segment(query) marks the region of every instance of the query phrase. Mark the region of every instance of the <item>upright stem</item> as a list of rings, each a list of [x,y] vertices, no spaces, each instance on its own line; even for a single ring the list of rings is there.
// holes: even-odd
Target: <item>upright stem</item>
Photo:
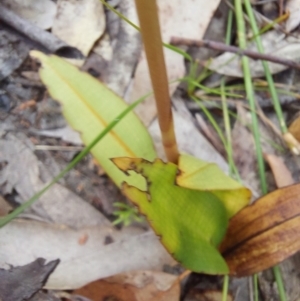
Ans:
[[[176,164],[178,160],[179,154],[177,147],[171,108],[171,102],[169,92],[169,88],[165,63],[163,52],[161,35],[156,2],[155,0],[135,0],[136,7],[139,19],[141,32],[148,64],[152,84],[155,98],[158,115],[158,119],[162,137],[162,141],[168,161],[172,162]]]

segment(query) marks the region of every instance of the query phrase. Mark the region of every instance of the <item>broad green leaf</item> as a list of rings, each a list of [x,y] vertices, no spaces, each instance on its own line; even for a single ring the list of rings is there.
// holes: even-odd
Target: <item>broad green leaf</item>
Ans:
[[[132,202],[138,206],[140,212],[145,215],[164,246],[174,257],[178,261],[187,268],[197,272],[202,272],[210,274],[224,274],[228,273],[227,265],[217,249],[225,234],[228,223],[227,212],[225,207],[218,197],[207,191],[198,191],[180,187],[175,184],[175,179],[178,172],[178,167],[172,163],[165,163],[157,158],[153,163],[139,158],[114,158],[113,161],[116,166],[126,173],[132,170],[142,175],[146,179],[147,187],[145,191],[140,190],[125,183],[123,185],[123,192]]]
[[[43,82],[47,87],[51,96],[62,104],[64,117],[73,128],[81,133],[81,137],[85,145],[88,145],[96,136],[101,131],[123,111],[127,107],[126,103],[103,84],[88,74],[80,71],[75,67],[58,57],[54,56],[47,56],[40,52],[34,51],[30,55],[40,60],[42,64],[40,72],[40,76]],[[120,123],[93,148],[91,152],[99,162],[103,168],[118,186],[125,180],[125,175],[116,168],[109,158],[121,156],[138,157],[144,158],[148,160],[153,160],[156,156],[152,141],[146,129],[134,113],[130,112]],[[126,179],[132,185],[143,188],[143,179],[135,174]]]
[[[191,189],[203,191],[209,191],[218,197],[224,204],[227,210],[228,217],[230,218],[233,216],[244,207],[248,205],[251,197],[251,191],[225,174],[216,164],[203,161],[189,155],[181,155],[179,159],[178,168],[179,172],[176,178],[176,182],[179,186]]]

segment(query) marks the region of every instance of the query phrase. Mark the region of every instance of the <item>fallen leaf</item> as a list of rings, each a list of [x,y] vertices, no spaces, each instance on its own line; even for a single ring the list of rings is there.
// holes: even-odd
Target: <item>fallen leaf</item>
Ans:
[[[21,17],[28,20],[35,25],[45,30],[51,28],[57,11],[56,3],[50,0],[41,0],[37,1],[33,0],[25,0],[27,1],[19,0],[2,0],[1,2],[11,10]]]
[[[157,271],[134,271],[124,274],[119,274],[115,276],[93,282],[84,287],[73,292],[73,295],[83,296],[92,300],[103,300],[106,298],[114,298],[121,301],[178,301],[180,296],[180,282],[177,276]]]
[[[39,256],[43,256],[47,260],[60,259],[60,264],[49,278],[45,287],[49,289],[76,289],[98,279],[105,278],[117,274],[135,270],[161,270],[166,265],[173,265],[174,261],[171,257],[165,250],[154,233],[150,232],[144,232],[138,228],[128,227],[120,231],[108,226],[97,226],[75,230],[65,226],[18,219],[11,222],[4,227],[0,229],[0,267],[4,268],[11,264],[14,265],[23,265],[34,260]],[[88,235],[88,240],[82,245],[77,242],[83,235]],[[18,246],[22,246],[22,251]]]
[[[264,157],[265,159],[268,163],[271,168],[272,172],[274,176],[277,187],[283,187],[288,186],[294,184],[294,181],[290,171],[289,171],[282,158],[272,154],[266,154],[265,152]]]
[[[18,193],[20,201],[24,202],[42,189],[48,181],[52,179],[53,175],[49,174],[48,170],[45,165],[41,163],[33,152],[33,148],[28,138],[24,134],[14,135],[8,132],[4,138],[0,139],[0,162],[6,162],[6,166],[1,170],[0,177],[0,183],[2,186],[2,194],[10,193],[14,190]],[[109,225],[110,223],[102,214],[74,193],[63,186],[59,184],[54,184],[31,208],[36,215],[45,220],[52,222],[68,225],[77,229],[85,226],[100,225]],[[42,180],[42,174],[45,179]]]
[[[285,7],[285,11],[289,13],[289,18],[287,19],[285,27],[287,32],[290,32],[296,28],[300,23],[300,1],[298,0],[287,0]]]
[[[208,290],[206,289],[204,290],[196,292],[193,292],[189,294],[189,300],[196,301],[221,301],[223,300],[221,291],[213,290]],[[226,301],[233,301],[233,297],[229,294],[227,294],[226,299]]]
[[[300,233],[299,229],[300,221],[300,200],[299,196],[300,192],[300,184],[297,184],[276,190],[266,195],[259,199],[253,204],[243,209],[231,219],[229,225],[227,233],[220,247],[220,249],[230,269],[230,274],[238,277],[251,275],[271,267],[277,264],[300,250]]]
[[[172,163],[165,163],[157,158],[153,163],[139,158],[115,158],[111,160],[123,171],[127,173],[132,170],[140,174],[146,179],[147,185],[146,191],[140,190],[133,186],[128,185],[125,181],[122,188],[123,193],[135,204],[139,207],[139,211],[146,216],[151,225],[163,244],[170,254],[185,267],[197,272],[202,272],[210,274],[225,274],[228,272],[226,264],[216,248],[223,238],[225,234],[228,221],[226,209],[223,203],[214,195],[210,192],[187,189],[174,184],[178,169],[176,165]]]
[[[67,125],[67,126],[62,128],[50,130],[32,130],[32,132],[38,135],[44,136],[47,137],[53,137],[62,139],[64,141],[74,144],[78,145],[82,145],[83,144],[81,138],[80,139],[80,134],[69,126]]]
[[[0,269],[0,301],[20,301],[27,300],[43,287],[46,281],[49,276],[57,266],[59,264],[59,260],[54,260],[46,264],[45,263],[45,259],[39,258],[26,265],[22,266],[14,267],[10,267],[9,270]]]
[[[105,17],[102,4],[97,0],[81,0],[77,1],[73,0],[59,0],[57,3],[57,14],[52,27],[52,33],[69,45],[73,46],[80,50],[86,57],[93,46],[103,33],[105,28]]]
[[[29,46],[19,38],[1,29],[0,34],[0,42],[1,40],[0,49],[0,79],[1,81],[8,76],[16,69],[21,65],[28,55],[29,50]]]
[[[62,103],[64,116],[72,127],[81,133],[82,141],[87,145],[91,143],[99,133],[127,107],[126,103],[100,82],[86,73],[81,72],[75,67],[69,64],[65,61],[55,56],[47,56],[39,52],[31,52],[32,56],[41,60],[43,66],[40,72],[41,79],[47,86],[52,97]],[[140,121],[133,112],[131,112],[93,148],[91,152],[98,161],[102,167],[118,186],[125,180],[125,176],[108,158],[122,156],[141,157],[152,161],[156,156],[151,139],[147,131]],[[145,184],[142,178],[134,174],[130,179],[131,183],[138,187],[144,187]]]

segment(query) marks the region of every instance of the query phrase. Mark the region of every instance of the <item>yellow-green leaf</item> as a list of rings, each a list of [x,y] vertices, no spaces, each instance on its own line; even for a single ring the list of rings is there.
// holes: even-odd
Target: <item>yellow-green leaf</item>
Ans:
[[[47,56],[40,52],[34,51],[30,55],[40,60],[42,64],[40,72],[40,76],[43,82],[47,87],[51,96],[62,104],[63,114],[70,125],[76,130],[80,132],[83,142],[87,145],[115,118],[127,107],[126,103],[103,84],[88,74],[80,71],[78,69],[57,56]],[[138,157],[153,160],[156,156],[152,141],[147,131],[135,114],[130,112],[110,133],[95,146],[91,152],[107,173],[119,187],[125,176],[109,159],[113,157],[123,156]],[[125,179],[133,185],[142,188],[143,179],[135,174],[131,177]]]
[[[227,210],[229,218],[233,216],[244,207],[249,204],[251,196],[251,191],[225,174],[216,164],[203,161],[189,155],[181,155],[179,159],[178,168],[179,172],[176,178],[176,182],[179,186],[191,189],[203,191],[209,191],[218,197],[224,204]]]
[[[198,191],[180,187],[174,183],[178,169],[177,165],[170,163],[165,163],[157,158],[153,163],[139,158],[114,158],[113,161],[120,169],[126,173],[132,170],[140,174],[145,178],[147,185],[145,192],[125,183],[123,185],[123,191],[130,200],[139,207],[139,211],[146,216],[152,227],[165,247],[174,257],[178,261],[187,268],[197,272],[202,272],[210,274],[224,274],[228,273],[227,265],[217,249],[225,234],[228,222],[227,212],[225,207],[219,198],[210,192],[206,191]]]

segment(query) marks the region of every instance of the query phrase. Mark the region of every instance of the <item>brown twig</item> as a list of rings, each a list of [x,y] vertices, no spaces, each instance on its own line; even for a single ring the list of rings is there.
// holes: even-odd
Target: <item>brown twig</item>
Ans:
[[[0,22],[2,22],[12,29],[22,37],[25,38],[25,42],[28,42],[28,39],[36,43],[35,47],[40,46],[43,51],[57,54],[65,57],[78,59],[84,57],[82,53],[78,49],[67,44],[50,33],[36,26],[27,20],[19,16],[2,4],[0,2]]]
[[[203,47],[224,52],[229,52],[250,57],[251,58],[257,60],[262,60],[269,61],[275,63],[284,65],[300,70],[300,64],[292,60],[282,58],[268,54],[264,54],[253,51],[247,50],[243,50],[239,48],[234,46],[230,46],[219,42],[207,40],[195,40],[176,37],[172,37],[170,43],[175,46],[182,45],[197,47]]]

